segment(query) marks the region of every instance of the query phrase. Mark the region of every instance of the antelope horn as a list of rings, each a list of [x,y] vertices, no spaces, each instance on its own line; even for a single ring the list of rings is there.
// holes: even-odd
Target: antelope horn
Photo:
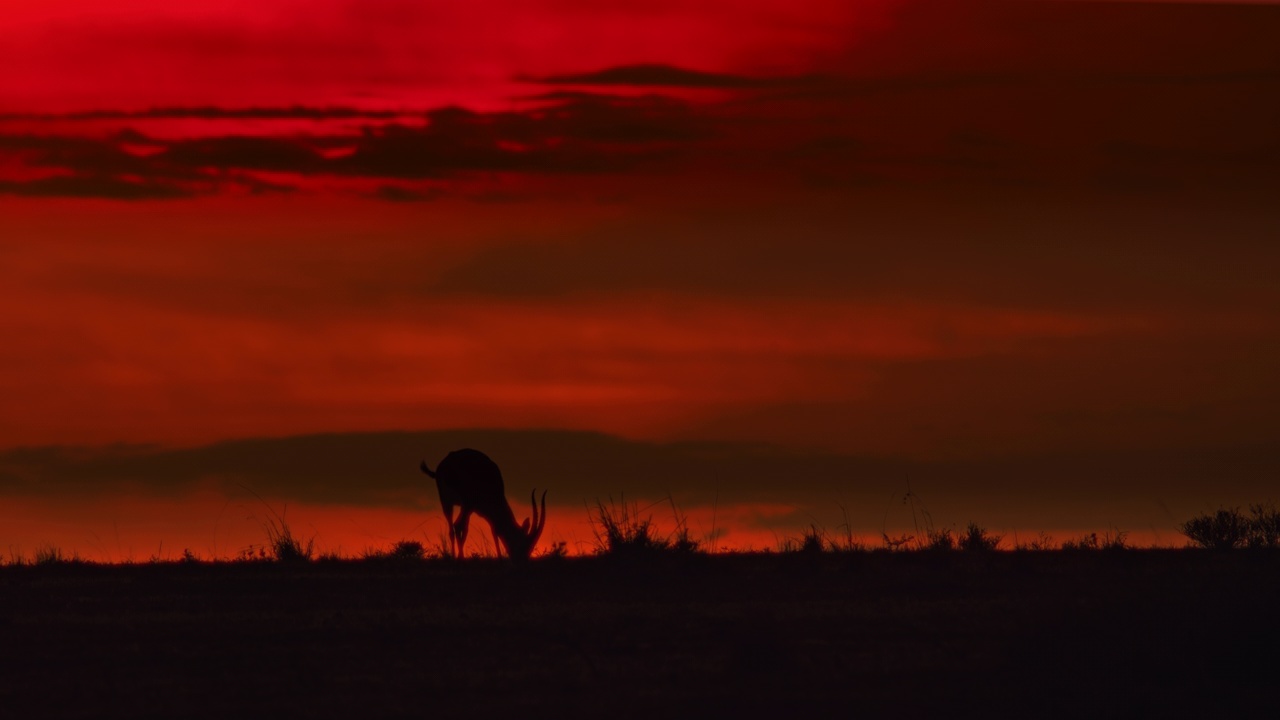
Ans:
[[[530,534],[531,546],[537,542],[541,535],[546,521],[546,512],[545,503],[546,491],[544,490],[541,500],[541,511],[540,513],[537,501],[536,490],[531,492],[531,501],[533,516]]]

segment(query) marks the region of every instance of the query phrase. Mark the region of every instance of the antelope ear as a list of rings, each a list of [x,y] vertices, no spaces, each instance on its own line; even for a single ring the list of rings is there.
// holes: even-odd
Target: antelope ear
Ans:
[[[521,526],[523,531],[527,534],[529,530],[530,524],[530,519],[526,518]]]

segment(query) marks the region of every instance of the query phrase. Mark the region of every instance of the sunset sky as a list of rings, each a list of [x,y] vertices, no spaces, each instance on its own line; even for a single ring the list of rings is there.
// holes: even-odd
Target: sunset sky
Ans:
[[[1125,529],[1145,541],[1179,545],[1175,524],[1196,512],[1280,497],[1280,4],[991,0],[426,1],[422,0],[7,0],[0,32],[0,352],[0,554],[29,553],[44,542],[110,561],[182,551],[228,556],[260,540],[269,505],[322,547],[350,553],[408,538],[435,542],[444,527],[433,485],[416,468],[462,446],[484,449],[501,465],[521,519],[530,487],[549,488],[548,540],[589,548],[586,503],[624,496],[645,506],[670,496],[701,533],[728,547],[766,546],[813,523],[872,537],[913,524],[902,497],[910,488],[942,527],[975,520],[1005,534]]]

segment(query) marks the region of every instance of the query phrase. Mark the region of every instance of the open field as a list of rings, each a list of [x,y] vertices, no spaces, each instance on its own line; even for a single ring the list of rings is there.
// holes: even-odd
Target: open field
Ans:
[[[1280,552],[1128,551],[1063,552],[877,552],[662,556],[635,563],[607,557],[538,560],[523,568],[492,561],[380,561],[183,563],[102,566],[64,563],[0,568],[0,703],[6,717],[498,717],[748,717],[959,716],[1263,716],[1274,712],[1280,663]]]

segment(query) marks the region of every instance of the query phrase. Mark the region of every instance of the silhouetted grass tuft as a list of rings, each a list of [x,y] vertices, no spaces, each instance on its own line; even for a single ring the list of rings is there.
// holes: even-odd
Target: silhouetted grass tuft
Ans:
[[[536,557],[543,559],[559,561],[568,557],[567,543],[564,541],[558,541],[550,544],[536,554]]]
[[[1036,539],[1024,543],[1020,542],[1015,543],[1014,551],[1049,551],[1055,549],[1056,545],[1051,536],[1041,531]]]
[[[595,510],[591,513],[592,530],[597,544],[597,551],[603,554],[634,554],[665,550],[669,547],[665,539],[658,536],[650,517],[640,518],[638,508],[635,503],[628,504],[624,500],[616,505],[611,498],[608,506],[598,499]]]
[[[304,543],[292,534],[292,530],[281,516],[268,521],[265,527],[268,538],[267,544],[272,556],[277,562],[288,563],[302,563],[309,562],[313,559],[314,551],[314,538],[308,540]]]
[[[1094,551],[1103,550],[1116,551],[1128,549],[1127,538],[1127,533],[1123,531],[1107,531],[1101,537],[1096,533],[1089,533],[1073,540],[1064,541],[1061,546],[1062,551]]]
[[[662,535],[650,516],[641,516],[641,511],[636,503],[627,503],[624,499],[616,503],[610,498],[608,505],[597,499],[594,510],[589,508],[590,520],[598,554],[623,557],[649,556],[660,553],[681,553],[688,554],[700,551],[701,543],[691,537],[684,518],[671,502],[676,519],[676,529],[668,535]]]
[[[810,555],[815,555],[823,553],[835,547],[834,543],[830,541],[825,530],[819,528],[814,524],[810,524],[809,528],[805,530],[799,538],[792,537],[784,538],[779,544],[779,551],[787,553],[796,553]]]
[[[840,527],[841,535],[830,541],[830,548],[832,552],[844,553],[863,552],[867,549],[864,544],[855,539],[852,526],[847,508],[841,504],[837,504],[841,511],[843,521]]]
[[[679,511],[672,498],[668,496],[675,522],[676,528],[672,535],[668,538],[671,550],[677,553],[691,554],[702,551],[702,543],[693,537],[688,527],[687,517]]]
[[[33,560],[33,564],[37,566],[47,566],[71,564],[80,564],[84,562],[79,556],[73,553],[69,555],[65,553],[58,547],[51,545],[44,545],[37,548]]]

